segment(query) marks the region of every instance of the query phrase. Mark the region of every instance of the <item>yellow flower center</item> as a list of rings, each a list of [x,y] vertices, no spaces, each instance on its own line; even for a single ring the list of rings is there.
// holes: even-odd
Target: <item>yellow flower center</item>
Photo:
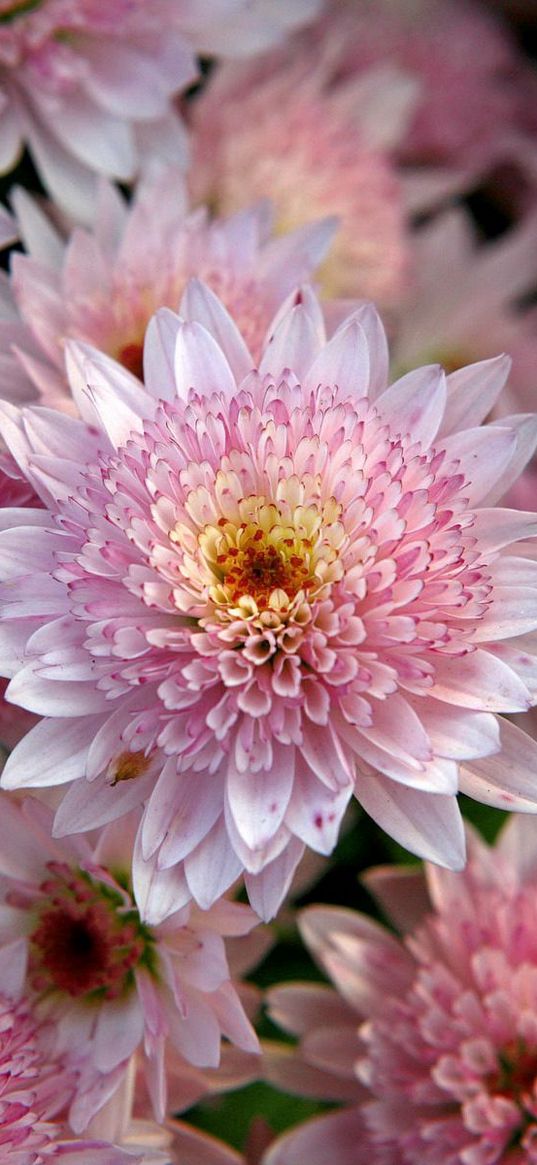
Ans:
[[[313,597],[319,598],[342,573],[339,554],[346,536],[340,519],[341,508],[333,498],[324,504],[291,504],[284,497],[275,504],[262,497],[250,496],[239,500],[235,517],[221,517],[216,525],[207,525],[198,537],[199,548],[211,576],[209,595],[213,604],[229,617],[254,617],[271,612],[278,622],[284,621],[285,613]],[[263,623],[274,621],[264,618]]]

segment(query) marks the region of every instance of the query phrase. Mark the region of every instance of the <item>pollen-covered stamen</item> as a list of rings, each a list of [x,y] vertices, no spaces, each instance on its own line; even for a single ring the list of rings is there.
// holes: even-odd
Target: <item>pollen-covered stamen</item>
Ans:
[[[88,996],[98,991],[101,998],[112,999],[121,995],[133,985],[133,969],[142,962],[152,965],[154,943],[150,930],[141,923],[137,910],[126,903],[120,891],[93,878],[86,872],[63,863],[51,862],[47,866],[50,876],[39,886],[43,896],[35,928],[31,935],[30,975],[33,988],[41,993],[51,990],[59,990],[73,997]]]
[[[207,525],[198,537],[199,544],[204,560],[214,580],[209,587],[210,598],[217,607],[225,610],[233,617],[244,615],[247,607],[250,615],[275,610],[280,618],[298,596],[320,598],[322,593],[343,575],[338,554],[346,538],[340,520],[341,508],[333,498],[323,505],[318,503],[291,505],[285,498],[276,504],[261,497],[251,496],[239,500],[237,515],[221,517],[216,525]]]

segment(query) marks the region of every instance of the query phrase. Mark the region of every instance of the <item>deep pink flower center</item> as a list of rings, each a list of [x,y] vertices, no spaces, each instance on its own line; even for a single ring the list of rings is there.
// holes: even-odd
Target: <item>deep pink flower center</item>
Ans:
[[[119,361],[125,368],[143,382],[143,339],[140,343],[132,342],[128,343],[121,348],[117,357]]]
[[[534,1083],[537,1077],[537,1049],[528,1047],[521,1041],[513,1041],[510,1045],[503,1049],[499,1056],[499,1070],[489,1081],[490,1090],[494,1093],[510,1097],[518,1103],[522,1102],[525,1095],[532,1091]]]
[[[31,936],[31,975],[33,988],[41,992],[58,989],[75,998],[98,992],[108,1000],[120,996],[132,985],[134,968],[142,962],[152,963],[153,941],[150,932],[143,925],[136,910],[124,899],[119,891],[92,879],[85,871],[73,869],[66,864],[52,862],[47,865],[51,876],[39,886],[44,896],[36,926]]]

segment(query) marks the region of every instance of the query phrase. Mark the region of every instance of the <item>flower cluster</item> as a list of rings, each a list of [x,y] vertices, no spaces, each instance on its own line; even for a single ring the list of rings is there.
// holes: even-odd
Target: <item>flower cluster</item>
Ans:
[[[537,421],[535,401],[537,222],[536,74],[524,46],[524,5],[507,23],[474,0],[110,0],[0,0],[0,164],[7,206],[0,205],[0,1157],[9,1165],[368,1165],[520,1165],[537,1159],[537,916],[533,905],[537,865]],[[292,1040],[264,1039],[263,986],[271,1018]],[[426,865],[393,868],[402,846]],[[308,950],[331,983],[312,982]],[[515,811],[494,846],[491,839],[505,810]],[[380,910],[396,925],[398,938],[374,918]]]

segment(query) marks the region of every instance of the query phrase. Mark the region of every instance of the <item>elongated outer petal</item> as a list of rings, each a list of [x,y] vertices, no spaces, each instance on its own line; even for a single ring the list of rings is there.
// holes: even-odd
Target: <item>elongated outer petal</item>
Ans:
[[[191,278],[187,285],[180,304],[180,313],[186,320],[199,323],[212,335],[223,352],[235,379],[238,383],[252,371],[254,363],[246,345],[234,321],[219,299],[210,288],[197,278]]]
[[[513,542],[537,536],[537,514],[535,513],[497,507],[488,508],[484,507],[476,511],[472,524],[472,535],[477,538],[482,553],[499,550]]]
[[[306,1162],[310,1165],[359,1165],[371,1165],[374,1151],[358,1107],[354,1107],[311,1120],[277,1139],[264,1156],[262,1165],[302,1165]]]
[[[142,1008],[136,992],[131,992],[123,999],[101,1003],[95,1031],[95,1066],[105,1074],[115,1068],[119,1063],[127,1061],[142,1039],[144,1025]]]
[[[68,834],[99,827],[129,812],[140,805],[151,793],[154,782],[154,774],[150,772],[129,781],[118,782],[115,786],[106,782],[103,777],[91,782],[84,779],[75,781],[67,791],[56,813],[53,832],[54,837],[62,837]]]
[[[358,308],[351,318],[356,320],[360,325],[366,337],[369,350],[369,376],[369,396],[371,401],[376,401],[379,395],[384,392],[388,385],[389,369],[389,353],[386,332],[379,314],[373,304],[365,303]],[[341,326],[345,328],[345,321]]]
[[[87,753],[92,739],[101,723],[101,717],[90,716],[85,718],[63,721],[44,719],[31,729],[10,754],[2,772],[1,783],[5,789],[27,788],[62,784],[84,776]]]
[[[175,1121],[173,1125],[174,1137],[174,1148],[189,1165],[244,1165],[244,1158],[239,1153],[205,1133],[200,1132],[188,1125]]]
[[[213,337],[200,323],[184,323],[180,325],[176,339],[174,358],[174,368],[176,380],[177,394],[181,399],[186,399],[190,389],[194,389],[198,394],[208,397],[215,393],[224,396],[228,401],[236,391],[236,382],[226,357]]]
[[[537,813],[537,741],[508,721],[501,719],[500,733],[501,751],[493,756],[471,761],[460,768],[460,789],[476,799],[499,808],[532,813]]]
[[[18,998],[23,990],[26,977],[28,958],[28,943],[25,937],[21,937],[0,947],[0,971],[3,994],[13,998]]]
[[[465,862],[465,846],[463,826],[456,798],[448,795],[428,793],[426,797],[419,791],[377,776],[372,771],[360,776],[357,781],[356,796],[362,806],[377,823],[405,847],[421,857],[452,869],[462,869]]]
[[[496,428],[490,425],[485,427],[467,430],[448,437],[437,442],[436,446],[438,450],[444,449],[447,455],[447,463],[452,460],[461,465],[466,478],[464,493],[470,505],[487,504],[489,494],[498,477],[502,475],[511,462],[517,445],[517,438],[512,429],[506,426]]]
[[[369,386],[370,368],[369,349],[365,332],[357,320],[353,319],[341,327],[321,350],[313,362],[304,379],[304,388],[314,390],[320,385],[337,385],[342,391],[356,398],[367,396]]]
[[[319,853],[330,854],[336,843],[341,821],[352,792],[352,784],[335,791],[328,788],[298,761],[296,769],[292,793],[285,817],[285,821],[289,829],[303,842]]]
[[[282,853],[257,874],[245,873],[244,880],[252,907],[263,921],[268,922],[277,912],[288,890],[297,866],[304,851],[304,845],[296,838],[292,837]]]
[[[408,373],[393,384],[377,398],[376,406],[382,419],[389,425],[391,434],[410,435],[412,439],[421,442],[423,448],[428,448],[435,438],[443,417],[446,397],[446,385],[444,371],[437,365],[430,365]]]
[[[273,763],[269,771],[249,772],[239,772],[234,763],[230,764],[227,777],[227,795],[234,822],[241,837],[248,847],[255,850],[264,846],[270,841],[281,824],[287,808],[293,785],[294,775],[294,748],[275,745]]]
[[[457,370],[447,377],[447,401],[440,432],[442,436],[468,429],[480,424],[487,416],[496,402],[506,382],[511,366],[511,359],[506,354],[490,359],[478,362]]]
[[[515,447],[511,458],[492,483],[486,495],[482,497],[481,502],[486,505],[493,504],[505,494],[517,479],[535,452],[537,445],[537,415],[532,413],[505,417],[498,421],[493,421],[488,428],[492,430],[497,427],[509,425],[516,438]]]
[[[147,391],[156,399],[163,399],[171,402],[177,395],[175,372],[175,350],[178,331],[181,325],[181,321],[178,315],[167,308],[160,308],[150,320],[145,334],[143,357],[144,383]]]
[[[222,816],[203,840],[185,860],[185,872],[188,886],[193,898],[202,909],[208,909],[229,887],[242,872],[242,865],[230,843],[224,821]]]
[[[154,856],[146,862],[142,856],[139,831],[134,847],[132,867],[133,889],[138,909],[143,920],[150,925],[158,925],[190,901],[192,897],[181,865],[164,870],[159,870]]]
[[[5,694],[8,700],[42,716],[77,717],[81,715],[104,711],[107,706],[105,693],[96,688],[93,682],[52,681],[42,678],[31,664],[22,667],[10,682]]]
[[[492,712],[507,712],[526,711],[531,703],[530,693],[522,681],[509,666],[489,651],[479,649],[463,657],[437,655],[434,660],[435,672],[434,695],[437,699],[463,707]]]
[[[66,365],[73,395],[82,415],[88,424],[98,426],[108,437],[113,448],[117,448],[126,443],[133,432],[141,432],[143,419],[152,417],[154,403],[137,379],[118,363],[89,345],[73,340],[66,343]]]
[[[316,315],[311,309],[310,299],[297,292],[298,298],[294,305],[281,316],[267,345],[259,365],[260,375],[270,374],[278,379],[285,369],[291,369],[299,379],[303,379],[311,366],[313,354],[320,350],[321,346]]]

